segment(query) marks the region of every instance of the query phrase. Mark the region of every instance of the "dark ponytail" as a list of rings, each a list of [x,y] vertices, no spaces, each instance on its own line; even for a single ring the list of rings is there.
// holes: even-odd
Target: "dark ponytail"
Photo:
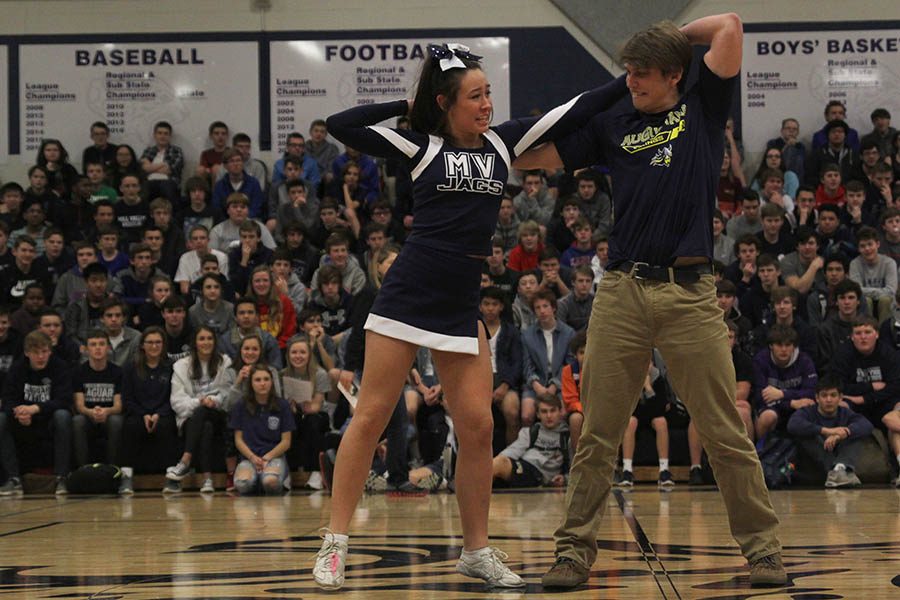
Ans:
[[[447,109],[455,103],[460,86],[461,79],[469,69],[482,69],[479,61],[458,56],[466,68],[452,68],[445,71],[441,69],[440,60],[430,52],[424,60],[419,76],[412,110],[409,115],[412,129],[421,133],[445,136],[447,127]],[[443,108],[437,104],[437,95],[444,95],[447,99],[447,107]]]

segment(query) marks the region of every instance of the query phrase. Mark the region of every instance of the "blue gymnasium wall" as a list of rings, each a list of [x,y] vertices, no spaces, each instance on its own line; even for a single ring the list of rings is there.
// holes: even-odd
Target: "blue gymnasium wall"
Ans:
[[[270,87],[268,83],[268,41],[292,39],[326,40],[331,39],[384,39],[415,36],[444,40],[463,37],[502,36],[509,37],[511,116],[525,116],[534,108],[546,110],[565,101],[580,92],[611,80],[613,76],[603,67],[562,27],[530,28],[451,29],[312,32],[308,31],[228,33],[140,34],[0,36],[0,43],[9,45],[9,94],[10,108],[8,128],[10,154],[19,154],[19,100],[18,45],[27,43],[38,44],[63,43],[201,41],[258,41],[260,46],[260,132],[259,149],[270,150]]]

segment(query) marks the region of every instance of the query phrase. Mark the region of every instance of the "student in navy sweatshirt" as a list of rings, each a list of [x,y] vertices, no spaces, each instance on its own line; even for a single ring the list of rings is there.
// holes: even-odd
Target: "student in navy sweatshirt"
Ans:
[[[175,416],[170,404],[172,369],[166,353],[166,335],[163,328],[151,325],[142,332],[134,357],[133,363],[123,370],[122,391],[122,403],[125,414],[121,454],[122,476],[119,493],[123,495],[133,494],[132,482],[133,468],[138,456],[154,456],[155,470],[160,471],[176,460],[179,449]]]
[[[7,373],[0,399],[3,410],[0,414],[0,459],[9,479],[4,487],[10,489],[2,493],[21,493],[20,475],[17,450],[34,451],[35,445],[49,438],[52,442],[54,458],[54,472],[57,477],[56,495],[67,494],[65,481],[69,471],[72,436],[72,392],[69,367],[60,359],[52,355],[50,338],[44,332],[34,331],[26,336],[24,342],[25,357],[16,361]]]
[[[802,450],[826,475],[825,488],[858,487],[861,483],[854,469],[862,441],[872,433],[873,425],[864,417],[841,405],[842,397],[840,380],[832,376],[826,376],[816,385],[816,404],[802,408],[794,412],[788,423],[788,432],[796,439]]]

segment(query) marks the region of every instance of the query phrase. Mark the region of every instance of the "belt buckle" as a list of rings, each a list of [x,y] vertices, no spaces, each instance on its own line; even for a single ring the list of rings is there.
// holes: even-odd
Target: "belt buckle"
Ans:
[[[650,267],[649,263],[643,262],[633,262],[632,266],[629,272],[629,276],[637,280],[642,280],[646,279],[646,278],[638,274],[638,269],[641,267]]]

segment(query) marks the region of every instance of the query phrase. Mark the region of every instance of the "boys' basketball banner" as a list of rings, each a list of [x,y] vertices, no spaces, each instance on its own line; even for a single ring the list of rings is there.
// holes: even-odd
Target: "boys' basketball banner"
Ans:
[[[356,105],[390,101],[414,96],[416,80],[421,64],[427,53],[427,45],[445,40],[407,39],[382,39],[378,40],[356,40],[286,41],[272,42],[270,48],[271,80],[272,150],[277,153],[283,151],[287,133],[298,131],[306,135],[312,121]],[[495,124],[509,118],[509,37],[484,37],[446,40],[468,46],[471,53],[483,57],[482,62],[492,87]]]
[[[90,143],[89,126],[93,121],[104,121],[109,125],[111,142],[131,144],[139,156],[143,148],[153,143],[152,128],[155,121],[166,120],[173,126],[173,143],[182,147],[188,157],[197,157],[208,144],[208,125],[216,119],[228,124],[232,132],[243,131],[258,140],[258,45],[254,42],[186,43],[133,43],[22,45],[20,49],[20,112],[21,152],[27,155],[36,152],[43,137],[58,137],[70,152],[70,159],[77,163],[81,158],[73,155]]]
[[[799,119],[802,139],[808,143],[813,133],[824,125],[824,108],[829,100],[839,100],[847,106],[847,119],[850,126],[858,130],[861,136],[873,129],[869,117],[873,109],[883,106],[900,118],[897,91],[900,86],[900,30],[851,31],[747,32],[744,36],[741,94],[743,143],[749,153],[763,152],[767,139],[778,137],[782,119],[789,117]]]

